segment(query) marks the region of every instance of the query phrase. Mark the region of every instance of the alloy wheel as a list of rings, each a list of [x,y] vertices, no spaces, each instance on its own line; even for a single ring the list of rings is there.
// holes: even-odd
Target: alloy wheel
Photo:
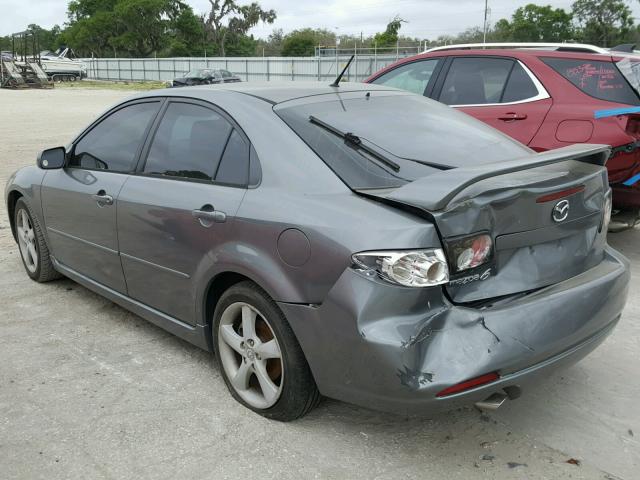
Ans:
[[[230,383],[239,396],[252,407],[259,409],[269,408],[277,402],[282,392],[284,372],[281,348],[267,319],[254,307],[244,302],[237,302],[228,306],[221,315],[218,330],[218,347],[222,366]]]
[[[17,234],[20,251],[26,267],[30,273],[35,273],[38,267],[38,253],[35,232],[32,222],[26,210],[22,209],[18,212],[17,219]]]

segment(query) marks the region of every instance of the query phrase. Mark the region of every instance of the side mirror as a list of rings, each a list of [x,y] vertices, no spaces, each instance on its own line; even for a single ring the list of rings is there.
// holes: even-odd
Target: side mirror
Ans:
[[[66,159],[66,151],[64,147],[57,147],[42,151],[39,155],[37,159],[37,164],[39,168],[44,169],[59,169],[64,167]]]

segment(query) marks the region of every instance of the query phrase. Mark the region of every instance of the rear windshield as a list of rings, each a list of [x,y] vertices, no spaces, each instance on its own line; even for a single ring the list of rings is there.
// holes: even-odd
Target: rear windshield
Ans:
[[[310,99],[308,103],[280,104],[273,109],[349,187],[356,189],[397,187],[417,179],[445,169],[475,165],[527,156],[531,151],[519,143],[465,114],[419,95],[404,93],[373,91],[368,97],[365,92],[348,95],[325,95],[327,100]],[[317,123],[325,124],[342,133],[349,133],[361,140],[364,147],[385,157],[399,168],[395,169],[363,151]]]
[[[640,105],[640,101],[637,94],[625,79],[613,62],[558,58],[545,57],[541,60],[586,94],[598,99],[612,102],[635,105]]]

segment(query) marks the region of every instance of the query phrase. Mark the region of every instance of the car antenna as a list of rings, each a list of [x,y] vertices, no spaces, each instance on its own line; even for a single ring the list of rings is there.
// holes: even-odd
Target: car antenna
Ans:
[[[355,55],[352,55],[344,68],[332,84],[329,85],[332,87],[339,87],[339,84],[342,78],[348,69],[351,63],[355,57]]]

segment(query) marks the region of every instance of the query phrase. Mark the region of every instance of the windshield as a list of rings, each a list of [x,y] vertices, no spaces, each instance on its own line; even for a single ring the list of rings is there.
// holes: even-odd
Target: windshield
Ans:
[[[527,156],[532,151],[471,117],[422,96],[399,92],[379,92],[374,91],[309,98],[299,102],[284,102],[273,109],[349,187],[356,189],[397,187],[417,179],[448,168],[473,165]]]

